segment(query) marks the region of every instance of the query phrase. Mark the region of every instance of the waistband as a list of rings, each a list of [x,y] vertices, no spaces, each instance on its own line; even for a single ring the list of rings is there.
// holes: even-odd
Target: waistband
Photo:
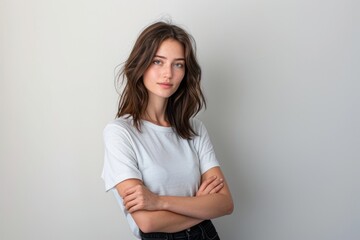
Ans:
[[[210,220],[204,220],[204,221],[188,229],[173,233],[154,232],[152,233],[143,233],[140,229],[140,236],[146,238],[156,238],[171,239],[186,238],[190,235],[201,234],[203,234],[211,229],[215,228]]]

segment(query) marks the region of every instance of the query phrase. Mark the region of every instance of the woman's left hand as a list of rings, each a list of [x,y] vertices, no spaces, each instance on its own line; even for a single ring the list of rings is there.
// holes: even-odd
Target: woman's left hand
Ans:
[[[148,188],[143,185],[137,185],[135,186],[130,188],[125,191],[125,194],[123,198],[123,203],[126,209],[129,213],[132,213],[139,210],[159,210],[160,207],[159,196],[151,192]]]

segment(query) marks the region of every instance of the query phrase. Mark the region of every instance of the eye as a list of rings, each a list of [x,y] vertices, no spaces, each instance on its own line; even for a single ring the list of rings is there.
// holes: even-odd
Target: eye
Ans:
[[[178,68],[183,68],[184,66],[184,64],[182,63],[175,63],[174,66]]]
[[[158,65],[160,65],[162,62],[160,60],[156,59],[154,61],[153,59],[153,64]]]
[[[157,59],[155,59],[151,62],[155,65],[160,65],[161,63],[161,61]]]

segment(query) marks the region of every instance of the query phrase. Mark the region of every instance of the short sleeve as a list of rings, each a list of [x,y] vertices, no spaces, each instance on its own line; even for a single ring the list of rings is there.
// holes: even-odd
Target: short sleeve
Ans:
[[[200,170],[201,174],[203,174],[207,171],[212,168],[220,165],[215,153],[214,148],[211,141],[208,133],[206,128],[203,123],[199,120],[197,119],[193,119],[193,126],[198,136],[195,136],[193,140],[196,151],[197,151],[200,163]]]
[[[142,180],[142,176],[140,170],[139,172],[136,156],[134,151],[132,142],[131,137],[129,133],[126,128],[118,124],[114,123],[109,123],[105,128],[103,132],[104,144],[104,164],[102,173],[102,177],[105,183],[105,190],[107,191],[111,189],[121,182],[127,179],[133,178]]]

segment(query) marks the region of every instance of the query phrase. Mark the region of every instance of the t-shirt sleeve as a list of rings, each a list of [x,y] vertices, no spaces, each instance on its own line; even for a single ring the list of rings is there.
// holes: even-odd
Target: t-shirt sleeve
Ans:
[[[198,154],[199,159],[200,163],[200,168],[201,174],[203,174],[207,171],[212,168],[220,165],[218,160],[216,157],[215,151],[206,128],[203,123],[199,120],[195,119],[193,119],[193,125],[198,135],[194,137],[194,145]]]
[[[139,171],[135,153],[133,148],[132,141],[130,135],[126,129],[120,125],[113,123],[109,123],[105,128],[103,132],[104,144],[104,164],[102,173],[102,177],[105,183],[105,190],[107,191],[111,189],[124,180],[133,178],[142,180],[142,176],[140,171]]]

